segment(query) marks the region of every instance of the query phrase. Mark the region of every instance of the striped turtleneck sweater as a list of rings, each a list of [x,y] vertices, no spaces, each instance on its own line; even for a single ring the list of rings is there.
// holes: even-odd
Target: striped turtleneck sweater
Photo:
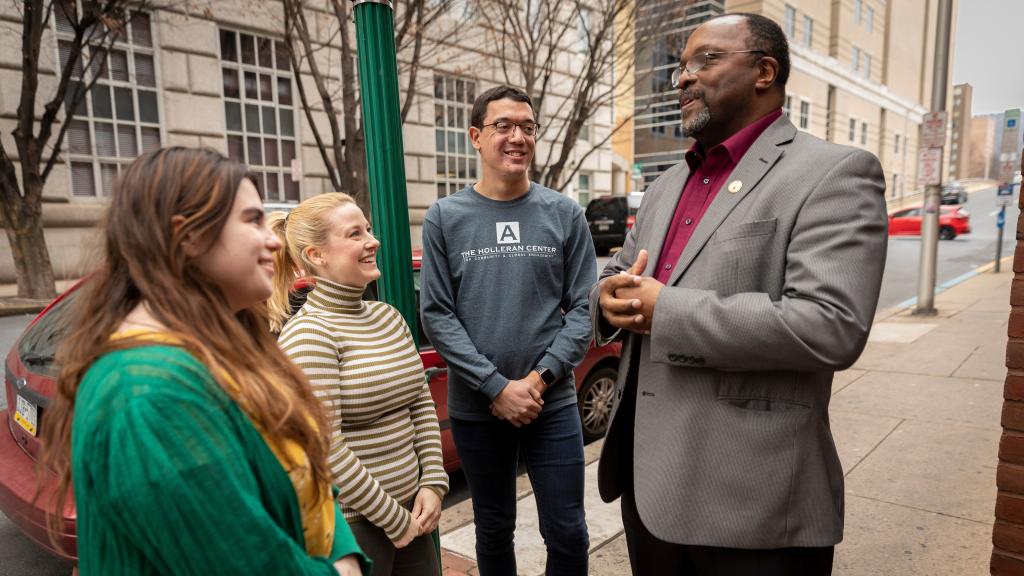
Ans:
[[[406,323],[396,309],[382,302],[361,300],[361,290],[318,277],[316,286],[301,309],[285,324],[278,341],[283,351],[305,372],[314,392],[327,409],[332,428],[329,461],[333,479],[340,489],[339,501],[346,519],[350,522],[365,518],[382,529],[392,540],[402,536],[411,521],[411,513],[402,505],[410,501],[421,487],[430,487],[443,498],[448,489],[448,477],[444,470],[439,427],[434,404],[426,382],[421,361]]]

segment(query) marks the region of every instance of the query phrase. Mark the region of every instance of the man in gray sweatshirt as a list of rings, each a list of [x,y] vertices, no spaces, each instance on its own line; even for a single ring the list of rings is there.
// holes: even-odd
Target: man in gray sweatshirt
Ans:
[[[427,212],[423,228],[423,262],[421,274],[421,314],[424,331],[449,367],[448,402],[454,440],[472,496],[476,527],[478,567],[482,576],[517,574],[513,543],[516,511],[515,480],[518,454],[522,453],[537,500],[541,532],[547,547],[547,574],[586,575],[589,542],[583,508],[584,467],[582,430],[576,403],[573,369],[583,358],[591,338],[587,293],[596,281],[595,253],[583,211],[575,201],[528,180],[538,127],[530,98],[515,88],[500,86],[480,94],[473,105],[469,135],[482,160],[481,179],[474,185],[435,203]]]

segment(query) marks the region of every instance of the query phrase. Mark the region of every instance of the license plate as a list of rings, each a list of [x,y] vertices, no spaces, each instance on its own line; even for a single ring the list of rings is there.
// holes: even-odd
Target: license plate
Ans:
[[[601,231],[605,231],[609,230],[610,226],[606,224],[599,224],[598,226],[598,230]]]
[[[19,395],[18,394],[15,417],[15,421],[31,435],[35,436],[37,432],[37,420],[38,412],[35,404]]]

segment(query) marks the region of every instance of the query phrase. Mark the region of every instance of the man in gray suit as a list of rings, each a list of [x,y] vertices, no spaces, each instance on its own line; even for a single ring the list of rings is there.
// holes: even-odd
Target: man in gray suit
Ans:
[[[590,298],[597,342],[625,335],[616,404],[599,466],[599,489],[606,502],[622,496],[622,515],[634,575],[815,575],[831,573],[834,545],[843,539],[843,475],[829,427],[828,407],[834,371],[851,366],[864,347],[876,308],[887,245],[883,174],[876,156],[858,149],[831,144],[797,130],[781,112],[790,65],[786,37],[774,22],[758,15],[730,14],[706,22],[689,37],[676,75],[684,133],[697,140],[684,159],[652,183],[621,251],[609,262]]]

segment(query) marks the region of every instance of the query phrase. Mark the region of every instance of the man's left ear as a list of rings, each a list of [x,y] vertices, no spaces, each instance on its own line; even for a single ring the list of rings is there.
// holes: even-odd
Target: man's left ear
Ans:
[[[779,66],[778,61],[772,57],[768,56],[764,56],[759,61],[757,65],[757,78],[755,84],[756,89],[767,90],[775,83],[778,76]]]
[[[200,250],[194,234],[189,232],[182,241],[186,256],[193,258],[199,256]],[[171,219],[172,234],[176,236],[186,221],[185,217],[181,215],[174,215]]]

